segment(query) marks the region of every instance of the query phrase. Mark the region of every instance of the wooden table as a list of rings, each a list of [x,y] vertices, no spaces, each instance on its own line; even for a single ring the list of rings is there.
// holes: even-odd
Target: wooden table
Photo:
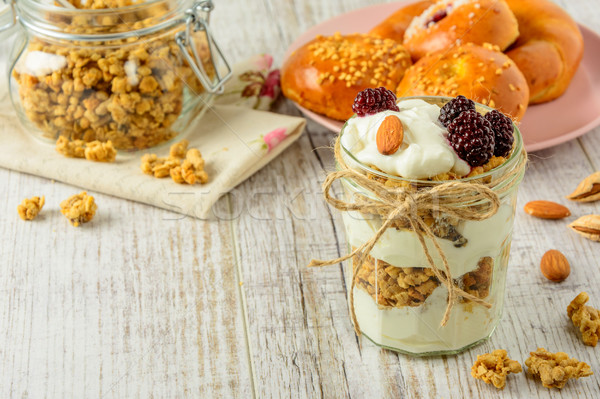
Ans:
[[[100,210],[92,223],[78,229],[71,227],[55,207],[47,206],[39,220],[28,224],[17,219],[16,206],[25,197],[44,193],[48,204],[56,204],[79,189],[10,170],[0,170],[0,398],[92,398],[271,397],[332,398],[467,397],[488,398],[559,397],[523,373],[512,377],[502,393],[470,376],[470,368],[478,354],[502,347],[521,363],[538,346],[566,352],[590,364],[596,375],[569,384],[562,391],[563,397],[600,397],[600,349],[583,346],[565,312],[566,305],[579,292],[586,289],[596,307],[600,307],[600,244],[588,241],[566,230],[564,221],[540,221],[523,214],[523,205],[530,200],[547,199],[569,205],[574,216],[600,212],[600,204],[576,205],[563,198],[584,177],[600,168],[600,129],[560,146],[533,154],[519,197],[503,319],[490,341],[454,357],[414,358],[379,349],[365,339],[356,338],[349,317],[341,266],[315,270],[305,267],[311,258],[334,258],[346,252],[345,234],[339,213],[329,209],[321,198],[320,183],[332,164],[332,152],[326,148],[335,135],[310,121],[302,138],[275,161],[219,201],[216,208],[218,220],[203,222],[137,203],[94,193]],[[373,0],[323,1],[319,0],[250,2],[218,0],[213,20],[214,29],[233,61],[261,52],[270,52],[280,62],[287,46],[310,26],[344,12],[377,2]],[[550,248],[560,249],[572,263],[571,276],[562,284],[549,283],[539,272],[539,257]],[[599,31],[600,11],[597,0],[558,1],[580,22]],[[299,115],[292,105],[283,101],[279,111]]]

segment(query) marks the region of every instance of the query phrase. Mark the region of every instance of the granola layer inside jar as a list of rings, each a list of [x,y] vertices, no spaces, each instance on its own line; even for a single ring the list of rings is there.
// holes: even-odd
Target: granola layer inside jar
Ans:
[[[366,254],[361,265],[357,265],[358,256],[353,257],[353,267],[358,267],[356,274],[356,287],[368,293],[371,297],[380,307],[385,308],[393,307],[400,308],[407,306],[415,307],[423,305],[427,299],[440,284],[433,270],[427,267],[397,267]],[[491,286],[494,260],[490,257],[482,257],[474,270],[456,278],[454,282],[468,293],[483,299],[489,295]],[[467,299],[461,302],[469,302]]]

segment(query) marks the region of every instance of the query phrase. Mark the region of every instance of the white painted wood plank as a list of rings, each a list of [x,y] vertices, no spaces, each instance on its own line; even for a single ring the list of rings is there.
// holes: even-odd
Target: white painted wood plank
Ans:
[[[150,397],[178,397],[218,392],[225,396],[251,397],[252,393],[251,375],[244,329],[244,321],[229,222],[204,223],[154,208],[102,195],[96,195],[98,213],[92,222],[76,229],[59,213],[58,202],[79,189],[31,176],[0,170],[3,183],[0,231],[5,240],[0,258],[0,329],[3,343],[0,353],[0,397],[7,397]],[[26,224],[17,217],[16,208],[21,199],[36,194],[46,194],[46,205],[38,220]]]
[[[600,154],[600,128],[596,128],[591,132],[585,135],[579,139],[579,142],[591,164],[594,171],[600,170],[600,165],[597,154]]]

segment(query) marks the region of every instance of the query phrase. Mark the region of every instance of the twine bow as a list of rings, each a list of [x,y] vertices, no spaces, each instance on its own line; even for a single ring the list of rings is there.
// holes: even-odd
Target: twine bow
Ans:
[[[369,214],[379,214],[383,221],[382,225],[370,239],[347,255],[331,260],[312,260],[308,266],[315,267],[334,265],[358,255],[353,265],[353,270],[349,298],[351,316],[356,333],[360,335],[359,327],[354,308],[354,291],[358,269],[377,242],[394,221],[399,220],[407,222],[419,241],[427,261],[436,277],[448,289],[448,303],[440,326],[445,326],[449,318],[455,299],[461,297],[490,308],[491,304],[459,288],[453,281],[447,258],[431,229],[419,214],[430,212],[470,221],[479,221],[487,219],[496,214],[500,205],[499,195],[509,190],[517,184],[519,179],[513,178],[524,170],[526,156],[510,171],[490,184],[472,183],[452,181],[417,190],[413,193],[405,188],[391,188],[378,181],[370,179],[362,173],[347,166],[341,155],[340,137],[335,145],[335,158],[339,166],[339,170],[328,175],[322,186],[325,200],[331,205],[342,212],[356,211]],[[355,202],[349,202],[335,198],[331,193],[331,188],[334,182],[340,179],[349,179],[372,195],[360,195]],[[424,238],[430,238],[442,262],[443,271],[437,267]],[[477,204],[469,206],[464,204]]]

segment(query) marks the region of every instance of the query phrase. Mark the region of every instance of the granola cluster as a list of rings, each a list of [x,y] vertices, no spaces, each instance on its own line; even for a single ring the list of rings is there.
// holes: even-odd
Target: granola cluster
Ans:
[[[70,140],[63,136],[59,136],[57,140],[55,148],[57,152],[67,157],[76,158],[85,158],[85,142],[82,140]]]
[[[19,215],[22,220],[32,220],[36,218],[39,213],[42,209],[45,203],[45,197],[43,196],[41,197],[35,196],[29,199],[24,199],[20,205],[18,205],[17,210]]]
[[[474,378],[481,380],[488,384],[492,384],[499,389],[504,389],[506,382],[507,375],[510,373],[520,373],[522,369],[521,365],[516,361],[508,358],[506,349],[497,349],[492,352],[477,356],[477,360],[472,367],[471,374]]]
[[[434,215],[430,213],[423,216],[423,220],[428,226],[436,237],[452,241],[455,247],[462,247],[468,244],[468,240],[457,230],[460,222],[458,218],[447,216]]]
[[[111,141],[110,140],[105,143],[96,140],[90,143],[86,143],[85,155],[85,159],[97,162],[114,162],[116,158],[117,153]]]
[[[87,143],[82,140],[77,140],[69,141],[65,136],[60,136],[56,143],[56,151],[67,157],[82,158],[97,162],[114,162],[116,158],[117,152],[110,140],[104,143],[96,140]]]
[[[529,372],[540,379],[544,387],[551,388],[562,388],[569,379],[589,376],[593,374],[589,365],[583,362],[579,362],[577,359],[571,358],[564,352],[550,353],[543,348],[539,348],[534,352],[530,352],[530,356],[525,362]]]
[[[169,157],[175,159],[181,159],[185,157],[187,152],[187,148],[189,144],[190,143],[186,140],[181,140],[181,141],[172,145],[171,146],[169,152]]]
[[[145,173],[153,176],[157,178],[161,178],[166,177],[170,175],[170,170],[174,168],[180,164],[180,160],[167,157],[159,157],[155,154],[145,154],[141,159],[141,170]]]
[[[204,169],[205,162],[197,148],[187,149],[188,143],[186,139],[172,145],[170,149],[168,157],[159,157],[155,154],[145,154],[141,159],[141,170],[145,173],[153,176],[159,178],[170,176],[176,183],[183,184],[194,184],[198,183],[203,184],[208,182],[208,175]]]
[[[428,179],[435,182],[440,181],[457,180],[457,179],[474,177],[486,173],[495,168],[503,164],[508,159],[505,157],[501,157],[493,156],[487,163],[481,166],[473,167],[468,175],[464,176],[460,176],[451,171],[439,174]],[[407,187],[416,190],[418,185],[407,180],[395,179],[390,179],[370,173],[366,174],[370,179],[378,181],[389,187]],[[371,170],[382,171],[374,165],[370,165]]]
[[[388,307],[420,306],[440,283],[430,268],[403,268],[393,266],[381,260],[376,259],[367,254],[356,275],[356,286],[367,292],[376,302],[379,306]],[[353,262],[353,267],[357,266],[358,257],[354,257]]]
[[[114,8],[123,7],[131,5],[142,2],[142,0],[66,0],[70,3],[77,8],[82,9],[99,9]]]
[[[60,203],[61,212],[70,222],[73,226],[77,227],[81,224],[91,221],[94,216],[98,206],[95,204],[94,197],[86,194],[88,193],[84,191],[74,195],[65,200]]]
[[[185,85],[197,94],[203,91],[202,86],[185,60],[175,40],[176,31],[154,35],[102,42],[56,42],[37,37],[32,38],[27,49],[14,69],[13,76],[18,84],[20,98],[24,113],[46,136],[52,139],[63,136],[70,140],[95,141],[111,141],[117,149],[142,149],[156,145],[172,138],[175,134],[171,127],[182,111]],[[105,14],[92,16],[75,14],[63,21],[56,21],[66,33],[113,33],[140,29],[154,24],[170,10],[157,5],[132,11],[130,15]],[[76,7],[97,9],[137,3],[131,0],[91,1],[70,0]],[[213,74],[209,51],[204,35],[199,33],[195,44],[207,72]]]
[[[473,167],[470,173],[465,177],[472,177],[480,175],[486,173],[495,168],[503,164],[508,159],[505,157],[497,156],[493,156],[487,163],[481,166]],[[449,180],[447,179],[441,179],[444,180]]]
[[[600,311],[592,307],[584,305],[589,299],[587,292],[582,292],[574,298],[567,308],[567,313],[575,326],[579,328],[584,344],[595,347],[598,341],[600,334]]]
[[[468,293],[480,298],[484,298],[489,295],[492,279],[494,260],[490,257],[482,257],[479,261],[476,269],[463,275],[461,279],[463,290]]]
[[[388,307],[420,306],[440,283],[431,268],[406,268],[393,266],[383,261],[368,255],[364,258],[363,264],[358,266],[356,277],[356,286],[364,290],[381,306]],[[460,280],[465,291],[480,298],[488,297],[491,284],[493,269],[493,259],[489,257],[484,257],[479,260],[477,269],[463,275]],[[358,256],[354,256],[352,266],[357,267]]]
[[[192,185],[197,183],[204,184],[208,182],[208,175],[204,169],[205,163],[198,149],[189,149],[186,155],[186,159],[180,165],[170,170],[171,177],[177,184],[184,184],[186,183]]]

